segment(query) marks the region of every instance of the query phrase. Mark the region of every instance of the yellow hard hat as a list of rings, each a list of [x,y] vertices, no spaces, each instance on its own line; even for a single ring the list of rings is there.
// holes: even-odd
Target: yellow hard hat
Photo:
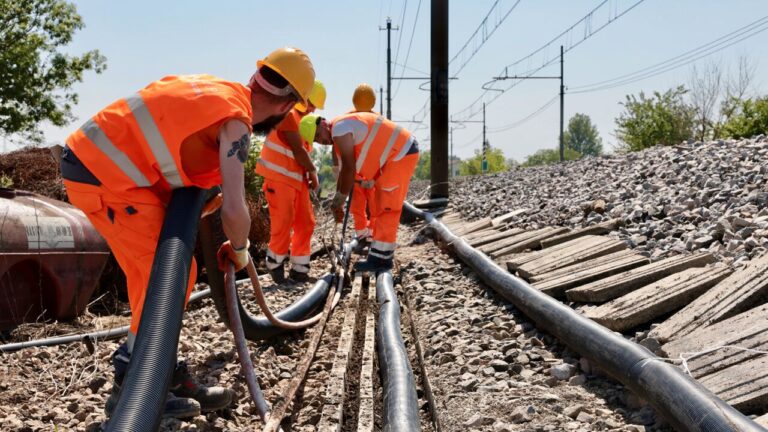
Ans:
[[[302,139],[310,143],[314,142],[317,126],[317,121],[319,116],[310,114],[302,118],[299,124],[299,133]]]
[[[358,85],[353,95],[353,103],[356,111],[366,112],[371,111],[375,105],[376,101],[376,97],[374,89],[366,83],[361,83],[363,84]]]
[[[318,109],[324,109],[324,105],[326,98],[327,93],[323,83],[319,80],[315,80],[313,87],[308,99],[310,103]],[[307,105],[301,102],[296,104],[296,108],[303,113],[307,111]]]
[[[313,66],[308,56],[301,49],[289,47],[284,47],[276,50],[267,55],[263,60],[257,61],[257,67],[267,66],[282,76],[291,85],[303,102],[307,101],[314,85],[315,74]]]

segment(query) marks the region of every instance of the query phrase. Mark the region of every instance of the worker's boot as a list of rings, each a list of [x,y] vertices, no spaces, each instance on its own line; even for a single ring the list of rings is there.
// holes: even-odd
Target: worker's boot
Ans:
[[[368,272],[378,274],[378,273],[392,269],[393,265],[393,259],[391,258],[384,259],[379,257],[373,256],[370,253],[365,261],[360,261],[356,262],[353,268],[356,272]]]
[[[231,389],[217,386],[211,387],[206,387],[198,381],[189,373],[187,365],[185,361],[179,361],[174,371],[173,379],[169,391],[177,397],[185,399],[190,398],[198,402],[202,412],[207,412],[216,411],[225,408],[231,404],[235,398],[235,392]]]
[[[128,350],[127,345],[123,344],[115,352],[112,357],[113,365],[115,369],[115,376],[111,393],[105,404],[105,412],[107,417],[111,417],[116,407],[119,400],[122,383],[128,368],[130,357]],[[164,408],[163,417],[172,418],[190,418],[201,414],[201,404],[197,401],[191,398],[183,397],[178,397],[169,392],[167,395]]]
[[[356,230],[355,235],[357,240],[357,244],[353,251],[357,254],[361,255],[365,253],[367,248],[369,250],[372,241],[371,234],[371,230],[368,228],[361,230]]]
[[[288,278],[296,282],[308,282],[309,280],[309,276],[308,272],[305,272],[299,271],[291,267]]]
[[[371,242],[371,238],[366,236],[367,237],[359,237],[357,240],[357,244],[355,248],[353,250],[356,254],[361,255],[365,254],[367,249],[368,250],[369,250]]]
[[[285,272],[284,265],[285,267],[285,262],[278,263],[271,258],[273,257],[267,256],[266,261],[267,267],[274,283],[277,284],[281,284],[285,282]]]

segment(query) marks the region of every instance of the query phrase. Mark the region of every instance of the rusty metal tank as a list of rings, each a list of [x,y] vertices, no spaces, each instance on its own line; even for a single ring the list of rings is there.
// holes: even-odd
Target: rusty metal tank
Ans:
[[[69,204],[26,191],[0,188],[0,329],[11,327],[20,323],[49,319],[63,320],[75,317],[84,311],[96,286],[109,254],[109,249],[105,241],[92,226],[83,212]]]

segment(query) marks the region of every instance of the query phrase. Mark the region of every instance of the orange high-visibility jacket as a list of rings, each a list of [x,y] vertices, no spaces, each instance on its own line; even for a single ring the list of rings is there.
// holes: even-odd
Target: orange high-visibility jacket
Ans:
[[[267,179],[283,183],[300,190],[304,182],[306,171],[297,161],[291,148],[284,137],[284,132],[293,131],[298,132],[298,125],[302,115],[293,108],[284,119],[267,137],[263,146],[260,158],[257,164],[255,172]],[[312,149],[312,144],[302,140],[304,147],[309,153]]]
[[[368,132],[365,138],[360,142],[355,143],[354,152],[356,163],[355,171],[358,176],[364,179],[371,180],[378,178],[381,168],[390,160],[396,157],[411,137],[412,133],[390,120],[376,113],[370,112],[355,112],[342,115],[333,119],[332,123],[345,119],[354,119],[362,122],[368,126]]]
[[[182,144],[186,138],[208,127],[228,119],[238,119],[250,128],[252,119],[251,92],[244,86],[209,75],[189,75],[185,76],[167,76],[132,95],[118,100],[98,113],[67,138],[67,145],[100,181],[113,191],[128,191],[137,187],[151,188],[162,195],[174,189],[189,186],[209,188],[221,183],[218,148],[206,149],[210,154],[194,155],[204,161],[210,160],[210,168],[190,174],[183,169],[181,154]]]

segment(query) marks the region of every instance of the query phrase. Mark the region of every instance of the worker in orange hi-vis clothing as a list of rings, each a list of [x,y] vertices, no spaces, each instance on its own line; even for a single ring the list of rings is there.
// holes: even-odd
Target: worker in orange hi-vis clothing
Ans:
[[[356,250],[360,252],[370,245],[372,231],[373,221],[369,214],[369,208],[370,204],[374,198],[373,182],[363,182],[362,177],[356,176],[355,182],[353,187],[350,211],[354,222],[355,235],[358,240],[358,246]],[[372,112],[376,102],[376,97],[374,89],[366,83],[362,83],[356,87],[352,98],[354,110],[349,112]],[[335,176],[338,178],[339,169],[339,159],[334,151],[333,156],[334,167],[333,168]]]
[[[316,223],[310,197],[310,189],[317,190],[319,183],[316,169],[310,157],[314,135],[305,138],[301,136],[299,124],[303,117],[319,108],[323,109],[326,96],[325,88],[320,81],[316,81],[307,104],[299,103],[273,131],[267,136],[255,171],[264,178],[263,189],[268,205],[270,216],[270,240],[267,251],[266,264],[274,282],[281,283],[285,280],[284,263],[290,252],[290,265],[289,278],[298,282],[309,281],[311,239]]]
[[[306,102],[314,84],[315,73],[311,61],[302,51],[294,48],[281,48],[257,62],[257,69],[247,86],[208,75],[168,76],[151,83],[136,93],[116,101],[92,117],[67,139],[67,145],[62,152],[61,172],[70,202],[81,209],[108,243],[127,279],[129,301],[132,315],[128,339],[112,356],[116,377],[105,408],[109,416],[117,404],[121,385],[127,371],[145,300],[149,281],[157,243],[170,197],[175,189],[191,186],[207,189],[220,185],[223,193],[204,207],[204,214],[214,211],[220,205],[224,232],[229,240],[222,244],[217,255],[222,270],[230,260],[238,271],[248,264],[248,237],[250,221],[244,194],[244,167],[248,154],[251,132],[268,133],[298,101]],[[228,406],[234,400],[234,391],[220,387],[206,387],[194,379],[183,362],[178,361],[165,405],[164,416],[183,418],[199,415],[201,411],[214,411]],[[191,264],[187,300],[196,280],[196,263]]]
[[[337,222],[343,219],[343,207],[357,176],[373,190],[373,198],[369,203],[372,222],[372,240],[366,260],[356,263],[355,270],[376,272],[391,269],[392,267],[400,216],[414,170],[418,162],[419,155],[418,144],[411,132],[378,114],[370,112],[353,112],[334,118],[331,123],[331,133],[334,149],[341,161],[336,193],[333,198],[331,208]]]

